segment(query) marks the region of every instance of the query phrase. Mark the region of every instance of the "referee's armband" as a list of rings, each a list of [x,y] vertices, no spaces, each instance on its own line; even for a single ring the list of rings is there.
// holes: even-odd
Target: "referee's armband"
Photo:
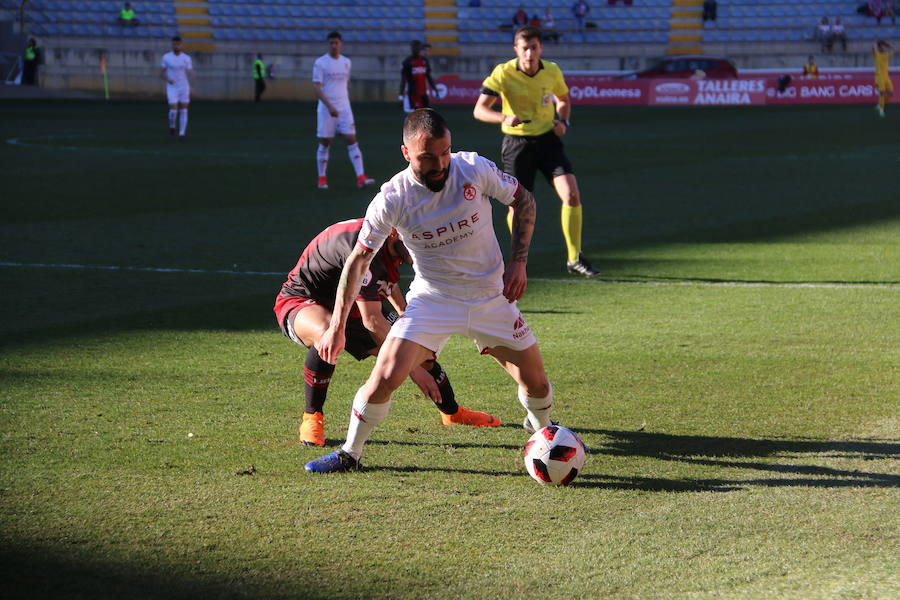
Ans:
[[[480,91],[481,94],[497,97],[501,96],[500,95],[499,93],[486,87],[482,87]]]

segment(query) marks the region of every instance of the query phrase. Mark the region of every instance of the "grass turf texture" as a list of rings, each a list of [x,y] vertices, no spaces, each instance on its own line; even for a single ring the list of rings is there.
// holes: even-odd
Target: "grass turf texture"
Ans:
[[[0,267],[0,391],[0,572],[3,597],[563,598],[636,597],[890,598],[900,594],[897,567],[900,433],[900,214],[895,181],[899,121],[875,119],[870,107],[685,110],[579,109],[567,142],[585,198],[585,249],[604,274],[601,282],[566,278],[556,200],[539,184],[540,212],[523,312],[539,338],[557,395],[556,415],[590,446],[585,471],[569,489],[543,489],[528,478],[521,464],[521,411],[508,378],[463,339],[451,341],[442,359],[463,404],[495,413],[507,426],[489,430],[440,426],[436,411],[406,383],[367,448],[365,473],[320,478],[302,473],[302,464],[324,451],[294,445],[302,397],[302,352],[275,330],[270,305],[284,275],[242,275],[247,271],[286,273],[311,236],[335,220],[361,215],[372,192],[357,190],[341,141],[331,149],[330,190],[315,191],[311,104],[199,104],[193,105],[187,143],[166,139],[165,106],[155,104],[4,102],[0,157],[17,175],[5,183],[0,261],[233,270],[231,274]],[[391,106],[355,106],[367,171],[381,181],[403,167],[397,147],[401,116]],[[332,447],[344,438],[350,398],[372,366],[342,358],[326,406],[326,435]],[[498,158],[499,133],[460,109],[447,109],[456,147]]]

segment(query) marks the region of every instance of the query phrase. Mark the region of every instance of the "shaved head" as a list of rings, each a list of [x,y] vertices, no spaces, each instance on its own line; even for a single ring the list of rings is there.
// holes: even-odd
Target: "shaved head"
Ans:
[[[409,114],[404,122],[402,134],[404,144],[408,145],[413,140],[423,134],[428,138],[442,138],[448,131],[447,123],[441,115],[432,109],[428,108],[418,109]]]

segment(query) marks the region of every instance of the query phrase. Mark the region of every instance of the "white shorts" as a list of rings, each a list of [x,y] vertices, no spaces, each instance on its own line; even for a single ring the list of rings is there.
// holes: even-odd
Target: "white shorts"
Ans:
[[[406,311],[393,325],[387,336],[414,341],[438,355],[452,334],[459,334],[473,339],[480,352],[484,353],[488,349],[500,346],[517,351],[526,350],[538,341],[524,320],[516,303],[510,303],[502,294],[485,300],[465,302],[431,294],[409,295],[408,304]]]
[[[332,117],[328,110],[323,103],[319,102],[317,110],[317,138],[333,138],[335,134],[348,135],[355,135],[356,132],[353,114],[350,105],[336,107],[339,112],[337,117]]]
[[[182,104],[188,104],[190,101],[190,88],[188,84],[181,84],[171,85],[167,84],[166,87],[167,100],[169,105]]]

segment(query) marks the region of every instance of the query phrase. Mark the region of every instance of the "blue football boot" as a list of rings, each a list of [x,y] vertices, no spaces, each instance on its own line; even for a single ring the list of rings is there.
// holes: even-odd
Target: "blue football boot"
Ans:
[[[360,462],[342,449],[338,450],[309,462],[305,466],[305,471],[313,473],[335,473],[360,470],[361,466]]]

